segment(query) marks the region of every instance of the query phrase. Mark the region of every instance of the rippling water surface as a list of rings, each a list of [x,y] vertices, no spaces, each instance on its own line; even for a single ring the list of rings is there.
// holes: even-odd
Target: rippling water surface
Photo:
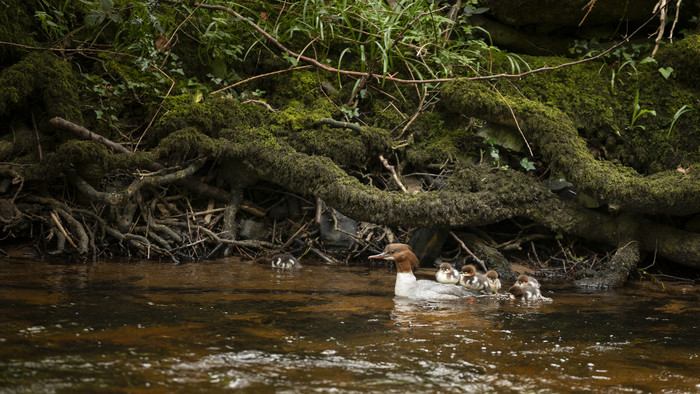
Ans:
[[[457,302],[415,302],[393,297],[394,272],[384,267],[332,267],[305,262],[303,269],[289,274],[234,258],[180,266],[151,262],[106,262],[74,264],[21,259],[0,259],[0,392],[217,392],[226,390],[248,392],[513,392],[700,392],[700,297],[694,287],[668,293],[635,285],[613,292],[589,292],[543,283],[544,293],[554,301],[528,304],[484,296]],[[418,272],[430,276],[432,270],[422,269]]]

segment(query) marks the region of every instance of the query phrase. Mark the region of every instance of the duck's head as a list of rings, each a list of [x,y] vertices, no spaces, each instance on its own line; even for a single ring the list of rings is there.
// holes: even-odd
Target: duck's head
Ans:
[[[453,268],[451,264],[447,263],[442,263],[439,267],[439,271],[445,272],[447,273],[452,272]]]
[[[464,276],[471,277],[475,275],[476,273],[476,269],[473,265],[469,264],[462,267],[462,275]]]
[[[486,272],[486,277],[491,281],[495,281],[499,277],[498,273],[494,270],[490,270]]]
[[[524,293],[524,292],[521,286],[517,285],[514,285],[508,289],[509,296],[513,299],[522,297]]]
[[[395,243],[393,244],[388,244],[382,253],[375,255],[369,256],[370,259],[382,259],[395,261],[397,272],[411,272],[413,267],[418,267],[418,260],[416,256],[413,252],[410,246],[406,244]]]
[[[521,286],[530,284],[529,276],[525,275],[526,274],[522,274],[520,275],[519,275],[516,281],[516,285]]]

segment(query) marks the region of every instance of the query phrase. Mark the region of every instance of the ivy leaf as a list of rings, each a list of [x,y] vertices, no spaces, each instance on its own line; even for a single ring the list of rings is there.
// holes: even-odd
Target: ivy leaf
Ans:
[[[658,70],[662,75],[665,79],[668,79],[672,73],[673,72],[673,68],[671,67],[668,67],[664,68],[659,68]]]
[[[535,170],[535,167],[533,162],[531,161],[526,157],[524,157],[520,162],[521,167],[522,167],[527,171]]]

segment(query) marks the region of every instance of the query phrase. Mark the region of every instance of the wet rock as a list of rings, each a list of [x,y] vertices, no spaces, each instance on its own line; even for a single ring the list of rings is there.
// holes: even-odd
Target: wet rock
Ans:
[[[346,216],[341,213],[331,209],[326,209],[321,216],[320,231],[322,240],[326,248],[332,251],[346,250],[352,246],[355,241],[349,234],[357,234],[357,229],[358,225],[357,221]],[[337,231],[335,227],[335,221],[337,221]],[[337,219],[334,221],[332,214]]]
[[[265,225],[261,222],[253,220],[243,220],[240,225],[240,237],[253,240],[262,240],[266,238],[268,234],[268,231]]]
[[[421,267],[434,267],[436,259],[439,258],[441,250],[449,234],[449,230],[445,228],[436,227],[432,228],[419,228],[411,237],[409,244],[418,258]]]

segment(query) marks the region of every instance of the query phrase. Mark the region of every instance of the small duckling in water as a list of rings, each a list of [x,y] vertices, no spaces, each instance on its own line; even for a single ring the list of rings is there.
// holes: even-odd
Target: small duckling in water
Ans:
[[[526,285],[532,286],[533,287],[537,289],[540,289],[540,285],[538,281],[534,278],[524,274],[521,274],[517,279],[515,283],[515,285],[521,286]]]
[[[498,274],[495,270],[490,270],[486,272],[486,276],[491,292],[495,294],[498,294],[501,287],[501,283]]]
[[[451,284],[455,284],[459,283],[460,277],[461,276],[458,270],[453,267],[450,263],[442,263],[439,268],[435,275],[437,282],[442,283]]]
[[[522,299],[526,301],[532,301],[537,300],[550,301],[553,299],[542,296],[539,289],[531,285],[518,285],[516,284],[509,288],[508,292],[511,299]]]
[[[281,252],[274,255],[270,258],[270,263],[271,267],[279,269],[288,270],[292,269],[301,268],[301,266],[297,259],[289,253],[285,252]]]
[[[299,268],[302,266],[294,256],[287,252],[281,252],[275,254],[270,257],[263,256],[254,260],[255,263],[260,264],[267,265],[275,269],[288,270]]]
[[[473,265],[469,264],[462,267],[462,276],[460,279],[459,284],[465,287],[470,290],[487,294],[491,294],[491,290],[487,279],[485,275],[480,273],[477,273],[476,269]]]

